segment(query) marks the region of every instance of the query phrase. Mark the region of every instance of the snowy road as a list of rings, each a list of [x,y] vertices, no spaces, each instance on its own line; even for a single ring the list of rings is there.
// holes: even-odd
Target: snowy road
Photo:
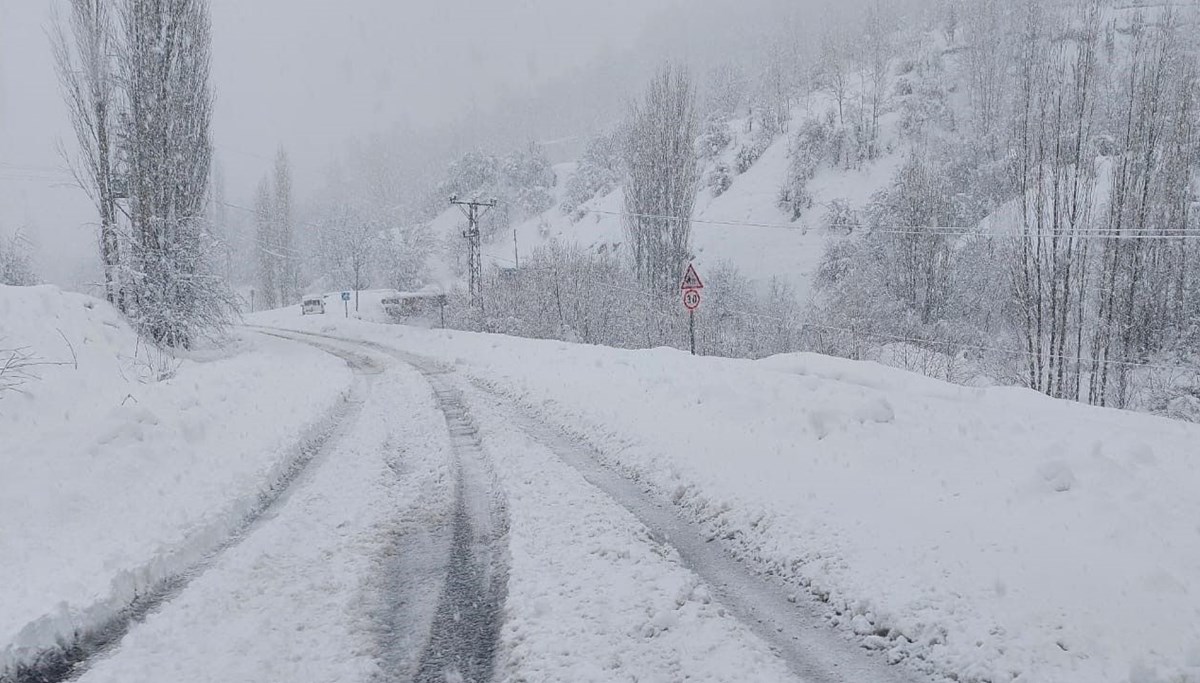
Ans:
[[[337,426],[252,520],[140,609],[130,612],[99,646],[79,653],[79,669],[59,668],[49,681],[70,675],[86,682],[157,680],[188,681],[806,681],[817,683],[913,681],[908,669],[891,667],[830,627],[803,591],[750,570],[714,539],[648,494],[644,486],[606,467],[587,445],[449,365],[375,342],[264,328],[263,333],[317,348],[347,360],[357,371],[352,403],[339,417]]]
[[[485,643],[492,603],[509,583],[497,676],[506,680],[798,680],[822,683],[907,680],[905,673],[871,657],[831,629],[818,611],[791,586],[753,573],[722,550],[722,545],[649,496],[638,484],[599,464],[599,458],[584,444],[521,409],[510,400],[456,374],[450,366],[383,345],[309,333],[298,338],[345,344],[390,356],[419,370],[429,382],[448,426],[466,494],[457,504],[483,508],[468,525],[455,524],[456,549],[462,526],[476,528],[475,537],[497,540],[496,525],[508,525],[506,561],[495,559],[498,549],[482,542],[485,558],[461,559],[453,552],[438,619],[449,602],[480,592],[456,611],[459,616],[482,610],[483,618],[467,619],[466,642],[442,648],[438,642],[446,637],[436,620],[417,680],[442,680],[441,676],[427,677],[438,650],[474,649],[476,662]],[[469,581],[470,589],[455,589],[457,571],[476,576],[481,566],[497,573],[497,582]],[[486,670],[465,668],[467,680],[487,680]]]
[[[344,400],[330,410],[316,426],[304,434],[278,465],[263,488],[232,505],[229,511],[192,530],[185,541],[173,549],[159,552],[149,564],[116,583],[125,589],[87,607],[71,618],[75,625],[71,638],[56,637],[57,644],[38,647],[17,647],[1,653],[12,660],[8,666],[0,668],[0,680],[4,683],[49,683],[73,678],[95,658],[101,657],[117,646],[135,624],[184,592],[193,580],[207,572],[216,560],[250,536],[285,503],[290,490],[304,475],[311,464],[344,435],[347,426],[355,422],[372,374],[378,372],[377,366],[367,357],[351,350],[341,350],[334,353],[355,371],[355,380]],[[27,626],[26,633],[60,630],[51,615]],[[127,601],[122,595],[127,592],[131,596]]]

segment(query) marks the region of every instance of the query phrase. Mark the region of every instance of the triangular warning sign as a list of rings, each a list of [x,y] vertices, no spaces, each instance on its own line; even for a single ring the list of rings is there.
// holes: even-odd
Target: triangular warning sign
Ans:
[[[704,286],[693,265],[689,263],[686,273],[681,284],[681,290],[696,289],[702,289]]]

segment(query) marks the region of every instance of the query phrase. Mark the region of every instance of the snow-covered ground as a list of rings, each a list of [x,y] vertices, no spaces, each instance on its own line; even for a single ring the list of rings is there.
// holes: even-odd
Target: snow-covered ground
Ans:
[[[1024,390],[963,388],[872,364],[804,354],[752,361],[692,357],[672,350],[631,351],[288,315],[262,314],[253,321],[363,338],[442,360],[550,422],[565,426],[595,446],[610,465],[635,478],[703,527],[750,566],[789,577],[825,602],[830,622],[892,660],[970,680],[1020,680],[1056,683],[1200,681],[1200,477],[1194,453],[1200,428],[1182,422],[1052,400]]]
[[[230,348],[176,363],[133,361],[133,335],[105,303],[45,288],[0,289],[0,336],[65,365],[37,366],[37,379],[0,398],[0,637],[6,662],[103,619],[168,575],[187,574],[83,674],[84,680],[383,680],[428,670],[437,625],[454,598],[460,512],[496,500],[503,518],[486,544],[504,568],[494,666],[500,680],[828,680],[838,676],[811,676],[780,636],[829,650],[840,668],[897,663],[896,676],[1068,683],[1193,683],[1200,678],[1200,470],[1194,456],[1200,426],[1058,401],[1022,390],[965,388],[872,364],[803,354],[750,361],[695,357],[667,349],[634,351],[378,324],[373,292],[361,317],[301,316],[296,308],[251,315],[249,323],[327,335],[284,339],[242,328]],[[745,599],[687,546],[687,528],[733,558],[734,573],[762,574],[803,598],[783,609],[814,610],[824,627],[780,634],[747,616]],[[663,524],[579,467],[589,457],[634,483],[630,491],[684,526]],[[484,498],[461,482],[465,456],[483,475]],[[313,458],[293,480],[285,476],[301,451]],[[138,369],[170,371],[162,381],[138,381]],[[299,447],[313,432],[325,439],[308,451]],[[446,394],[463,414],[446,413]]]
[[[285,474],[297,443],[340,401],[351,380],[343,362],[315,350],[258,335],[238,335],[226,351],[180,362],[147,354],[118,314],[104,302],[51,287],[17,288],[0,286],[0,347],[26,347],[43,361],[65,364],[31,367],[35,377],[17,389],[0,395],[0,594],[0,669],[23,649],[52,645],[57,637],[107,617],[166,575],[186,568],[238,524],[264,491]],[[172,376],[161,381],[150,381],[163,372]]]
[[[223,553],[213,565],[175,598],[131,631],[114,654],[101,659],[79,679],[88,682],[156,679],[176,681],[343,681],[394,680],[381,650],[392,641],[394,628],[403,623],[390,613],[390,584],[427,578],[422,576],[388,577],[395,567],[396,537],[404,535],[404,522],[446,515],[449,493],[444,429],[438,431],[437,416],[419,375],[399,367],[373,380],[371,388],[359,397],[363,410],[342,426],[340,438],[315,463],[277,512],[259,523],[243,542]],[[408,603],[405,620],[418,627],[427,618],[439,587],[435,576],[433,586],[420,586],[428,597]],[[409,406],[409,419],[397,419],[396,405]]]

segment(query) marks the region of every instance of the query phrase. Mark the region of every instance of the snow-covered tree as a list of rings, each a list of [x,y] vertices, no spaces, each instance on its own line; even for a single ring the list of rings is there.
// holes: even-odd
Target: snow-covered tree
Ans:
[[[277,153],[274,167],[269,175],[263,177],[258,186],[254,205],[258,272],[257,281],[260,289],[262,306],[269,308],[297,303],[302,295],[300,291],[300,262],[296,239],[292,205],[292,186],[290,162],[286,151],[281,147]]]
[[[692,81],[684,68],[667,65],[653,79],[641,99],[631,104],[627,125],[624,154],[625,166],[625,228],[638,279],[648,291],[667,296],[676,289],[690,256],[691,219],[700,176],[694,145],[699,132]]]
[[[109,302],[124,309],[119,280],[120,250],[117,221],[117,198],[121,192],[117,177],[115,128],[118,124],[118,83],[114,74],[113,55],[117,47],[110,0],[69,0],[69,14],[66,20],[57,20],[51,37],[60,83],[78,146],[78,163],[74,165],[77,179],[93,201],[99,213],[99,246],[103,271],[105,296]]]
[[[211,41],[208,5],[205,0],[125,0],[119,9],[123,39],[116,58],[123,103],[118,146],[130,208],[129,260],[121,265],[129,298],[127,309],[137,328],[155,343],[188,347],[198,338],[222,327],[229,321],[232,297],[210,265],[213,244],[204,216],[212,153],[209,134],[212,106],[209,75]]]
[[[385,229],[380,238],[380,247],[377,265],[382,282],[391,288],[402,291],[413,290],[424,284],[427,274],[427,259],[434,247],[434,239],[426,223],[416,223]]]
[[[293,218],[291,165],[286,151],[281,146],[277,153],[274,170],[272,207],[270,217],[276,250],[279,255],[279,273],[280,305],[288,305],[297,303],[302,295],[300,291],[300,266]]]
[[[501,157],[479,150],[470,151],[449,165],[446,179],[439,184],[432,203],[443,206],[447,196],[456,195],[464,198],[497,199],[498,206],[486,214],[481,222],[480,229],[485,239],[507,230],[514,222],[528,218],[553,206],[553,188],[556,181],[555,175],[544,150],[534,142],[525,148],[513,151]]]
[[[254,204],[257,265],[257,282],[259,293],[259,305],[268,310],[280,305],[280,283],[283,273],[282,265],[285,257],[279,250],[278,240],[275,232],[276,224],[272,217],[274,202],[269,178],[264,177],[258,185]]]
[[[327,271],[333,278],[338,287],[353,291],[355,295],[355,310],[359,311],[359,293],[370,286],[377,257],[382,247],[382,226],[376,218],[345,203],[341,203],[330,208],[320,224],[320,237],[321,251],[328,264]]]
[[[726,120],[733,116],[742,105],[746,97],[747,81],[743,68],[737,62],[724,62],[710,69],[705,86],[704,113],[709,119]]]

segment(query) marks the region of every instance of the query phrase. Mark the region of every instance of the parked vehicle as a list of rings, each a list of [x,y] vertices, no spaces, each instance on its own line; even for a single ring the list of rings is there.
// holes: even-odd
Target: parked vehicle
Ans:
[[[317,314],[325,314],[325,308],[324,299],[321,297],[307,297],[303,299],[302,306],[302,315]]]

